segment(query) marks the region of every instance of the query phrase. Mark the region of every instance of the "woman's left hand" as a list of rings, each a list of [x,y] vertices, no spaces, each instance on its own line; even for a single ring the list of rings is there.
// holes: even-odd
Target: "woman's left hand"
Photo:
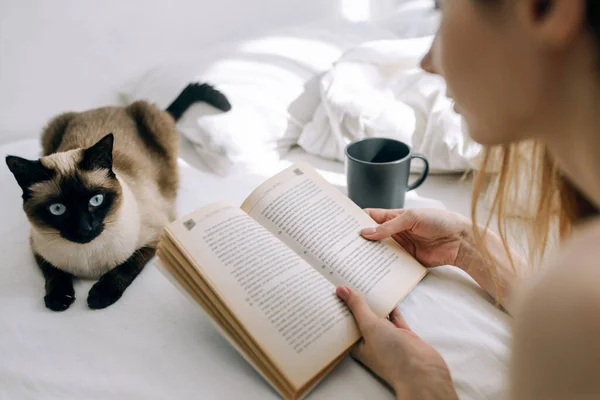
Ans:
[[[452,384],[450,373],[446,364],[439,353],[420,338],[411,330],[397,309],[390,314],[389,319],[377,317],[360,294],[345,285],[337,288],[336,293],[347,305],[352,312],[355,318],[362,335],[362,339],[352,352],[352,356],[363,364],[387,382],[394,390],[397,397],[405,400],[414,399],[456,400],[458,398]]]

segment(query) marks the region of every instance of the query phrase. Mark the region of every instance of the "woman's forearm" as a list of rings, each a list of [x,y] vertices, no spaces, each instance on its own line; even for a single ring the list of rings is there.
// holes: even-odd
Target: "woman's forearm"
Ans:
[[[518,253],[511,249],[510,252],[514,265],[514,269],[511,264],[510,260],[505,250],[500,237],[495,233],[489,230],[485,231],[483,227],[479,227],[484,234],[485,246],[494,260],[494,265],[477,249],[473,234],[472,226],[468,226],[465,230],[457,258],[457,266],[466,272],[492,297],[510,313],[511,309],[510,303],[511,297],[511,292],[517,277],[517,271],[523,268],[526,264],[526,260]]]
[[[414,377],[408,382],[398,385],[393,385],[397,400],[458,400],[458,396],[453,384],[450,372],[447,368],[443,370],[435,368],[430,370],[425,370],[420,374]],[[427,379],[421,380],[420,381],[419,376]]]

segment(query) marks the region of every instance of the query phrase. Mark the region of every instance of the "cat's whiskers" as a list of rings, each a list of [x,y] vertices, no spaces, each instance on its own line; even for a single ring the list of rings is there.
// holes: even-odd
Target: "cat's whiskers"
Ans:
[[[54,237],[58,237],[62,238],[62,237],[59,231],[52,229],[41,228],[37,228],[37,232],[45,237],[51,238]]]

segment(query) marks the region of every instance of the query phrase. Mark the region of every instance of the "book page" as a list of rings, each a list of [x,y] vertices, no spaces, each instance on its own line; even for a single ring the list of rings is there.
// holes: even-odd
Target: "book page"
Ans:
[[[172,239],[198,269],[206,282],[267,356],[297,389],[345,352],[359,337],[351,314],[335,294],[335,287],[305,261],[268,231],[236,206],[223,203],[211,204],[167,226],[167,232]]]
[[[244,330],[231,316],[228,310],[216,300],[217,298],[209,287],[205,283],[200,275],[190,275],[187,271],[195,270],[189,263],[178,251],[169,238],[163,237],[158,245],[157,254],[159,259],[155,264],[158,268],[176,287],[202,307],[209,316],[215,327],[241,355],[249,363],[278,391],[283,398],[293,397],[289,389],[290,385],[287,381],[283,380],[280,372],[276,370],[271,362],[264,355],[257,351],[257,347],[248,336],[241,334]]]
[[[372,218],[322,177],[309,164],[296,164],[270,179],[254,191],[242,205],[242,209],[308,262],[327,279],[335,285],[346,284],[361,292],[378,315],[383,316],[389,313],[426,273],[425,268],[391,239],[379,242],[368,241],[360,235],[360,229],[376,225]]]

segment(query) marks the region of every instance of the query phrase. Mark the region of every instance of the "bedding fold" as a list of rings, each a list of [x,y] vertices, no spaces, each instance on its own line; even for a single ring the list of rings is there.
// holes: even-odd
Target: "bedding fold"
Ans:
[[[388,137],[403,141],[412,146],[413,151],[421,153],[428,157],[432,172],[454,172],[477,168],[481,146],[470,139],[462,119],[453,109],[453,101],[446,96],[446,86],[442,77],[427,73],[419,67],[420,60],[430,47],[433,36],[415,38],[378,40],[366,42],[347,51],[320,77],[319,84],[320,101],[311,121],[305,125],[297,143],[309,153],[337,161],[344,161],[344,148],[351,141],[367,137]],[[422,168],[421,163],[414,163],[410,169],[417,171]]]

